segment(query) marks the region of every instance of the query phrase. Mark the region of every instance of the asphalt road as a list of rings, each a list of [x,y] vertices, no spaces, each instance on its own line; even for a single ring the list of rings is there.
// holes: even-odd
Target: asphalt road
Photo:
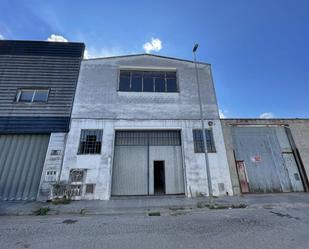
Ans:
[[[19,248],[60,249],[117,248],[143,248],[147,249],[156,248],[175,248],[179,249],[200,248],[216,249],[223,248],[231,248],[240,249],[245,248],[296,249],[300,248],[309,249],[309,208],[279,209],[259,209],[210,210],[202,213],[183,214],[172,216],[149,217],[145,216],[70,216],[18,217],[0,217],[0,248],[11,249]]]

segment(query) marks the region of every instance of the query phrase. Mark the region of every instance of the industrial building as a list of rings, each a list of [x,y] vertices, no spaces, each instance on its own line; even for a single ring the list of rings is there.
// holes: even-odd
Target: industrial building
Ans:
[[[234,194],[259,193],[301,192],[305,191],[308,192],[309,154],[309,119],[222,119],[222,124],[229,163]]]
[[[34,200],[41,196],[47,199],[50,194],[50,182],[57,181],[62,163],[66,134],[69,130],[71,112],[81,60],[83,55],[84,43],[56,43],[33,41],[8,41],[0,40],[0,200]]]
[[[66,143],[61,177],[61,181],[70,183],[75,189],[76,199],[100,199],[105,200],[115,196],[130,196],[175,195],[198,196],[207,195],[208,191],[198,97],[198,93],[194,63],[191,61],[147,54],[133,55],[83,60],[80,72],[72,114],[71,126]],[[210,65],[206,63],[198,63],[198,72],[200,77],[203,108],[205,120],[208,155],[214,195],[233,195],[232,187],[216,97],[212,78]]]
[[[214,196],[256,193],[308,192],[309,152],[309,119],[220,119],[210,64],[149,54],[130,55],[83,60],[84,43],[17,41],[1,41],[0,47],[0,200],[45,200],[67,194],[73,199],[104,200],[121,196],[180,195],[190,197],[209,195],[205,155],[198,92],[201,96],[209,168],[212,188]],[[199,75],[200,91],[196,81]]]

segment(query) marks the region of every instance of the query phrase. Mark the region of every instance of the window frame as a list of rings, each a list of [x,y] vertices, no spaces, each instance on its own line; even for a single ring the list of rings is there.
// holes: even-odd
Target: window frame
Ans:
[[[119,68],[118,73],[118,77],[117,82],[118,80],[117,88],[117,92],[121,92],[146,93],[178,93],[180,92],[179,87],[179,76],[178,71],[177,69],[165,68]],[[132,72],[136,71],[137,72],[141,72],[143,73],[142,80],[142,90],[140,91],[122,90],[120,89],[121,71],[126,71],[130,73],[130,88],[131,90],[132,80]],[[155,91],[155,77],[151,78],[153,79],[152,87],[153,85],[153,91],[144,91],[144,72],[164,72],[165,87],[165,91],[159,92]],[[174,91],[167,91],[168,87],[167,86],[167,79],[170,79],[167,77],[167,73],[175,73],[176,77],[176,90]]]
[[[215,139],[213,133],[213,129],[211,128],[205,128],[206,143],[207,147],[207,153],[217,153],[217,151]],[[205,148],[204,143],[203,134],[200,135],[202,135],[202,139],[198,141],[196,141],[195,137],[195,131],[200,133],[203,130],[201,129],[193,129],[192,131],[193,139],[194,153],[206,153],[204,152]],[[210,147],[208,147],[208,143],[206,130],[211,132],[211,136],[212,140],[210,140]],[[201,143],[203,149],[199,150],[198,143]]]
[[[18,88],[16,94],[15,98],[15,102],[20,103],[47,103],[49,98],[50,90],[52,89],[48,88]],[[45,91],[47,92],[46,101],[38,101],[34,100],[35,98],[36,92],[38,92],[39,91]],[[28,92],[26,91],[33,92],[32,96],[31,101],[23,101],[21,100],[22,92]]]
[[[103,129],[81,129],[80,133],[78,146],[77,151],[77,155],[100,155],[102,152],[103,135]],[[85,153],[81,151],[81,145],[82,139],[81,141],[82,137],[83,131],[97,131],[101,133],[100,135],[101,135],[100,139],[102,140],[99,141],[97,138],[96,142],[100,142],[100,144],[101,142],[99,152],[93,153]],[[84,135],[87,136],[87,135],[88,134]]]

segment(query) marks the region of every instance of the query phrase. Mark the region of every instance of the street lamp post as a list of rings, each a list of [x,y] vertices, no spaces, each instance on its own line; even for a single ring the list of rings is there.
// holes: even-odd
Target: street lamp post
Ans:
[[[195,67],[196,75],[196,79],[198,91],[199,108],[200,112],[200,118],[202,126],[203,141],[204,147],[205,162],[208,187],[209,196],[212,197],[213,195],[211,178],[210,173],[209,163],[208,156],[206,138],[205,129],[204,120],[202,103],[201,99],[200,86],[198,70],[196,58],[196,51],[198,47],[198,43],[197,45],[196,43],[193,49]]]

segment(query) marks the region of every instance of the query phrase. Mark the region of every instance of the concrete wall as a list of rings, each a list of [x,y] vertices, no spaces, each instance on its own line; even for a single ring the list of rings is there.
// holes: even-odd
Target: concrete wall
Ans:
[[[56,183],[60,173],[63,160],[65,145],[67,133],[51,133],[49,143],[43,168],[37,200],[41,201],[46,200],[51,196],[52,184]],[[54,175],[48,176],[46,171],[54,171],[57,173]]]
[[[309,176],[309,119],[223,119],[221,120],[226,149],[229,166],[230,171],[233,190],[236,195],[241,193],[238,178],[233,150],[234,150],[232,135],[232,126],[250,125],[275,126],[273,125],[289,127],[292,134],[293,139],[300,154],[307,176]]]
[[[85,183],[96,183],[95,195],[84,195],[83,199],[109,199],[111,194],[112,167],[113,163],[115,129],[181,129],[183,157],[184,179],[187,196],[195,196],[201,194],[208,194],[204,153],[194,153],[192,128],[201,128],[198,101],[197,88],[194,64],[190,62],[149,55],[140,55],[138,56],[117,57],[111,58],[87,60],[82,62],[81,70],[78,82],[75,101],[73,107],[71,129],[68,136],[61,179],[65,181],[69,179],[69,173],[72,168],[86,169],[86,176]],[[215,195],[232,194],[230,176],[216,99],[211,73],[210,65],[201,63],[198,65],[201,84],[201,91],[205,118],[214,122],[213,129],[217,152],[209,154],[211,176]],[[118,91],[119,68],[150,69],[176,69],[177,73],[179,92],[174,93],[124,92]],[[102,151],[100,155],[77,155],[81,129],[103,129],[103,136]],[[219,184],[225,187],[219,191]]]
[[[192,129],[200,127],[200,121],[180,120],[129,120],[73,119],[71,129],[68,136],[61,178],[63,181],[68,180],[70,169],[74,168],[87,169],[85,183],[96,183],[96,190],[93,196],[83,195],[84,199],[110,199],[111,188],[113,157],[114,140],[115,130],[120,129],[181,129],[183,150],[183,162],[186,193],[187,196],[194,196],[208,193],[204,154],[202,153],[194,153],[193,136]],[[213,189],[215,195],[224,195],[227,193],[232,194],[229,171],[221,128],[221,121],[214,121],[213,129],[215,144],[216,142],[217,153],[209,153],[209,158]],[[103,129],[103,134],[102,151],[100,155],[78,155],[77,153],[81,129]],[[218,184],[223,184],[225,188],[220,193]]]
[[[141,56],[117,57],[108,59],[86,60],[82,62],[81,69],[72,115],[73,118],[93,118],[118,119],[199,119],[199,109],[194,64],[189,62],[168,59],[147,55]],[[179,92],[175,93],[141,92],[122,92],[118,91],[119,70],[121,67],[130,68],[163,68],[176,69],[177,73],[179,88]],[[199,72],[205,117],[209,119],[218,119],[219,117],[215,94],[211,77],[210,68],[209,64],[199,64]]]

